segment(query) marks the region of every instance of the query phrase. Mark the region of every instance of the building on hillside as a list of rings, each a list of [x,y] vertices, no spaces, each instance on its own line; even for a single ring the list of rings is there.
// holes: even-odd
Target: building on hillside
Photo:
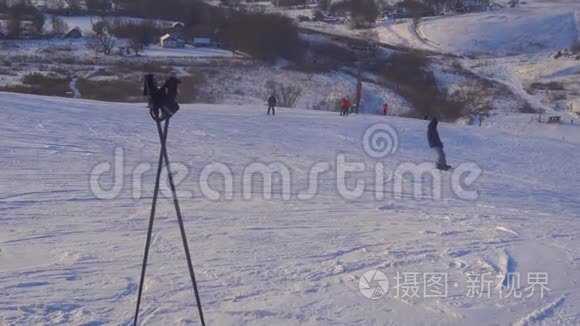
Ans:
[[[173,35],[169,34],[164,34],[160,39],[160,46],[164,48],[184,48],[185,46],[185,42],[181,39]]]
[[[176,34],[177,33],[183,33],[185,26],[182,22],[176,22],[172,24],[169,29],[170,33]]]
[[[194,37],[192,40],[193,45],[196,47],[210,47],[214,46],[214,44],[211,38],[205,37]]]
[[[71,39],[78,39],[83,37],[83,35],[81,29],[77,26],[68,31],[68,32],[64,34],[64,38]]]

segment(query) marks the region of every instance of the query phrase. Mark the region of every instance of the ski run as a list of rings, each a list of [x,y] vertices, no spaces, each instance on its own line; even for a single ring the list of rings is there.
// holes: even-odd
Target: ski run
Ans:
[[[580,323],[580,126],[539,124],[535,115],[515,114],[488,121],[481,127],[442,123],[438,126],[450,166],[460,167],[470,163],[483,171],[468,190],[477,192],[477,198],[461,199],[449,187],[456,172],[430,171],[442,180],[442,197],[433,199],[430,178],[407,178],[398,174],[402,164],[432,163],[435,158],[426,141],[427,121],[364,114],[342,117],[337,113],[278,108],[274,117],[266,115],[266,106],[184,105],[173,119],[167,145],[172,164],[207,325],[575,325]],[[132,325],[159,148],[157,131],[144,104],[128,104],[0,93],[0,325]],[[162,178],[161,197],[158,204],[140,317],[142,325],[198,325],[199,321],[167,180]],[[265,198],[259,186],[248,192],[242,181],[245,168],[254,163],[282,163],[290,173],[291,187],[281,187],[278,178],[273,178],[272,198]],[[391,155],[377,159],[368,155],[363,143],[368,128],[385,124],[396,131],[398,146]],[[200,188],[201,171],[211,165],[229,168],[233,176],[231,192],[224,191],[221,178],[208,178],[219,198],[208,198]],[[348,190],[364,181],[362,193],[353,199],[341,196],[336,172],[341,156],[348,163],[360,162],[365,169],[345,175]],[[317,187],[311,196],[300,196],[311,184],[312,166],[327,163],[331,170],[317,175]],[[104,193],[94,193],[94,170],[102,169],[99,183]],[[379,163],[384,183],[374,183]],[[370,288],[377,295],[372,300],[365,295]],[[394,187],[402,177],[402,190]],[[425,191],[417,195],[416,185]]]

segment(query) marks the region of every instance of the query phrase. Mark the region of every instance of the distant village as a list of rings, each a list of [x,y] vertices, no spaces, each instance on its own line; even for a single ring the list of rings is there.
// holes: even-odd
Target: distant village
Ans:
[[[117,16],[122,9],[122,0],[32,0],[0,0],[0,39],[44,39],[48,38],[69,39],[81,39],[91,37],[100,32],[115,34],[115,30],[122,29],[122,25],[136,26],[146,23],[145,18],[141,22],[136,19]],[[187,44],[196,47],[213,47],[218,48],[223,45],[214,39],[209,31],[201,31],[190,37],[191,33],[185,33],[185,23],[177,21],[167,21],[157,19],[150,27],[147,35],[135,35],[142,39],[142,43],[155,44],[163,48],[185,48]],[[86,14],[86,21],[85,26],[78,26],[67,23],[69,17],[79,17]],[[132,28],[139,34],[138,28]],[[73,22],[78,20],[72,19]]]

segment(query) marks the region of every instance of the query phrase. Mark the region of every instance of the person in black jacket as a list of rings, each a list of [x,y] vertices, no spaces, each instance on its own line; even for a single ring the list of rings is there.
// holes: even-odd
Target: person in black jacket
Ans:
[[[432,148],[436,151],[437,155],[436,168],[443,170],[447,170],[451,168],[451,167],[447,165],[446,160],[445,154],[443,150],[443,144],[439,136],[437,129],[438,122],[437,118],[433,118],[430,122],[428,128],[427,137],[429,144],[430,148]]]
[[[272,111],[272,115],[275,115],[275,107],[277,103],[277,100],[274,94],[273,94],[269,97],[268,102],[268,109],[267,114],[270,115],[270,111]]]

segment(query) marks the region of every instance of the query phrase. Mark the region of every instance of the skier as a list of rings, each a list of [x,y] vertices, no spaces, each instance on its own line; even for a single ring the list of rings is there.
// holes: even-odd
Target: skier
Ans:
[[[268,109],[267,114],[270,115],[270,111],[272,111],[272,115],[275,115],[275,107],[277,103],[277,100],[274,94],[273,94],[269,97],[268,102]]]
[[[436,165],[437,169],[446,171],[452,168],[447,164],[445,154],[443,150],[443,144],[440,139],[437,129],[438,119],[433,117],[428,126],[428,130],[427,135],[429,146],[434,149],[437,154],[437,158]]]
[[[350,106],[348,99],[344,98],[343,98],[340,103],[341,110],[340,115],[341,116],[346,116],[348,115],[348,111]]]
[[[388,110],[389,107],[387,102],[385,102],[383,106],[383,112],[386,117]]]

